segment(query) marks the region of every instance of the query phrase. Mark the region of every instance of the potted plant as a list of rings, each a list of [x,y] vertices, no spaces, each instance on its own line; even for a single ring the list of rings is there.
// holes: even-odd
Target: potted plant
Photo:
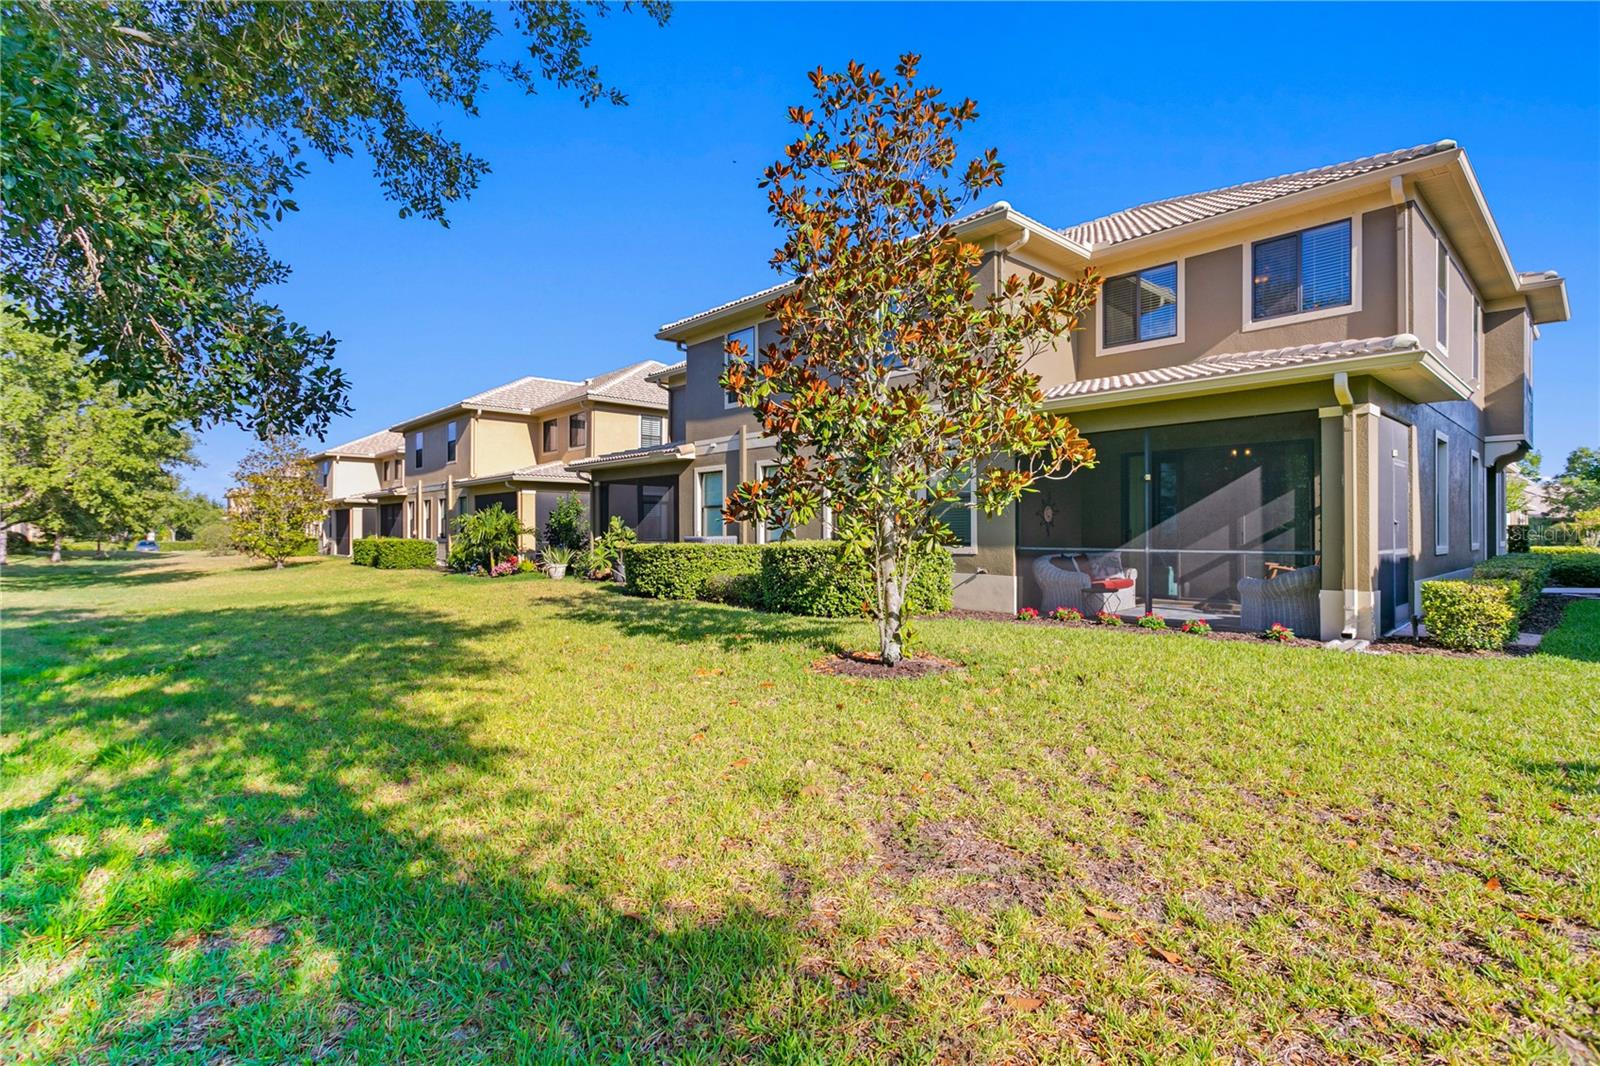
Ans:
[[[572,549],[559,545],[553,545],[544,549],[542,553],[542,561],[545,571],[552,580],[560,580],[564,578],[573,556]]]

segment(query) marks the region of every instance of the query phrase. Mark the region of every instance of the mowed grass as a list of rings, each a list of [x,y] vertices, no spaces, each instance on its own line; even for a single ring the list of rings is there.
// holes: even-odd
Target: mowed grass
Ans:
[[[4,573],[3,921],[0,925],[0,1061],[1048,1062],[1287,1061],[1566,1062],[1595,1047],[1600,994],[1600,603],[1576,604],[1544,653],[1518,660],[1356,655],[1164,635],[941,619],[919,626],[927,650],[968,664],[940,677],[888,684],[818,676],[807,665],[834,648],[870,646],[870,627],[635,599],[574,581],[464,579],[305,560],[279,572],[196,555],[116,561],[18,562]]]

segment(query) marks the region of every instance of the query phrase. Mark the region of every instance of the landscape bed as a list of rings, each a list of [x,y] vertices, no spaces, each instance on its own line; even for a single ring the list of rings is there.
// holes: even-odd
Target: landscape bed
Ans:
[[[920,647],[962,669],[889,684],[811,673],[817,658],[873,645],[871,625],[642,598],[590,583],[472,581],[308,559],[281,570],[192,553],[130,560],[18,561],[4,573],[4,924],[0,942],[0,1059],[197,1060],[860,1062],[865,1061],[1556,1061],[1592,1054],[1600,1011],[1600,783],[1592,699],[1600,684],[1600,601],[1575,601],[1537,654],[1517,659],[1347,655],[1261,642],[1137,637],[1090,627],[920,619]]]

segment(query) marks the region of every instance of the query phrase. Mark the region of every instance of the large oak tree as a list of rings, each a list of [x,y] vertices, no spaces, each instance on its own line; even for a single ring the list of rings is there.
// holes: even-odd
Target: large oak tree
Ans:
[[[423,115],[432,112],[475,114],[480,95],[497,79],[532,93],[547,83],[573,90],[583,103],[624,101],[586,57],[593,18],[606,14],[606,4],[545,0],[504,4],[280,2],[138,0],[116,3],[0,2],[0,140],[3,144],[3,291],[29,308],[46,330],[90,349],[97,374],[129,391],[152,395],[176,416],[202,425],[226,420],[265,435],[321,431],[347,404],[348,381],[333,363],[334,339],[290,320],[265,291],[289,274],[268,252],[261,234],[290,211],[309,157],[337,158],[364,151],[398,212],[444,222],[449,205],[470,195],[489,166]],[[525,46],[525,60],[497,59],[491,44],[507,23]],[[646,0],[636,5],[659,22],[670,13],[666,0]]]

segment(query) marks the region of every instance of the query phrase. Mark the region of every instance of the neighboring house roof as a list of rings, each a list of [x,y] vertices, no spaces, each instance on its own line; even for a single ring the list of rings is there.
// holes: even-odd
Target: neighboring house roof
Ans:
[[[1428,399],[1455,399],[1467,396],[1467,386],[1420,345],[1419,339],[1410,333],[1391,336],[1211,355],[1188,363],[1142,371],[1081,380],[1054,386],[1043,392],[1048,407],[1102,406],[1162,395],[1279,384],[1328,376],[1340,371],[1370,373],[1380,378],[1407,382],[1413,394],[1426,390]]]
[[[1455,148],[1455,141],[1443,140],[1432,143],[1199,193],[1188,194],[1130,208],[1060,230],[1066,237],[1099,249],[1355,177]]]
[[[404,437],[398,433],[388,430],[382,430],[343,444],[330,447],[313,454],[312,459],[327,456],[370,458],[387,455],[404,449]]]
[[[626,450],[572,461],[567,464],[572,470],[586,470],[608,466],[670,461],[693,458],[696,453],[693,443],[669,442],[663,444]]]
[[[560,462],[550,462],[517,468],[511,471],[479,476],[460,480],[455,484],[468,486],[509,481],[522,481],[553,482],[576,485],[588,485],[587,479],[573,472]]]
[[[680,360],[648,375],[648,380],[658,383],[661,383],[674,376],[685,373],[687,369],[687,360]]]
[[[460,401],[399,422],[390,428],[398,431],[436,421],[458,411],[482,410],[525,415],[587,399],[599,400],[665,410],[668,405],[666,392],[648,378],[665,365],[656,360],[645,360],[580,381],[527,376],[468,397]]]

